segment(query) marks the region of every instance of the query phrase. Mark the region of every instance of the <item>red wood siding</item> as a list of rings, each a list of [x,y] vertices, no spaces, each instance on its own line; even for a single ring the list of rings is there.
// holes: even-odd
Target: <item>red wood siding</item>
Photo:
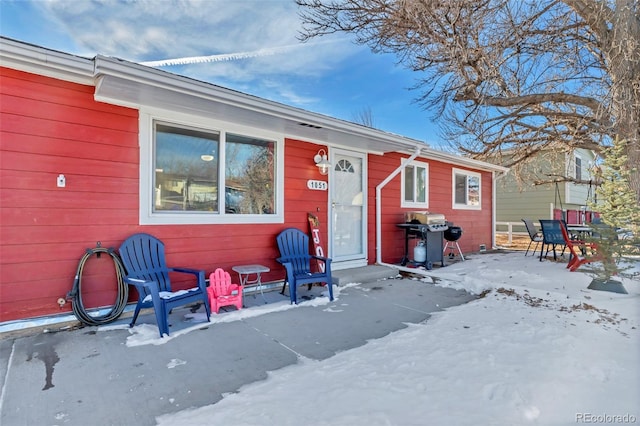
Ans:
[[[165,241],[168,264],[203,269],[209,274],[218,266],[229,270],[233,265],[250,262],[268,265],[272,271],[264,276],[265,281],[284,278],[283,268],[274,260],[278,255],[274,237],[288,225],[308,229],[306,212],[316,212],[320,217],[326,242],[326,191],[312,191],[306,188],[306,180],[320,178],[312,159],[317,150],[317,145],[287,140],[285,146],[285,198],[286,224],[138,226],[139,179],[138,111],[93,101],[94,88],[0,67],[1,146],[0,154],[0,322],[68,312],[72,309],[69,303],[61,310],[55,301],[71,290],[79,259],[100,240],[102,247],[118,247],[126,237],[137,232],[147,232]],[[109,256],[93,257],[86,264],[82,277],[83,301],[86,307],[112,306],[117,289],[113,264]],[[66,176],[66,188],[58,188],[55,181],[59,173]],[[174,286],[178,289],[188,284],[177,282]]]
[[[416,161],[429,163],[429,212],[444,214],[447,220],[464,229],[459,243],[463,253],[478,251],[481,243],[491,248],[492,173],[482,171],[482,210],[452,210],[452,167],[466,169],[462,167],[418,157]],[[404,221],[404,213],[415,209],[401,208],[401,174],[399,174],[382,189],[381,216],[382,260],[387,263],[399,263],[404,254],[404,231],[395,225]],[[409,157],[395,153],[388,153],[382,156],[372,154],[368,156],[368,172],[369,176],[368,197],[369,215],[368,220],[369,234],[368,232],[369,263],[374,263],[376,258],[375,205],[376,187],[400,165],[400,159]]]
[[[0,72],[1,155],[0,170],[0,321],[32,317],[60,312],[56,300],[70,291],[79,259],[87,248],[95,247],[97,241],[102,241],[104,246],[112,245],[123,226],[132,230],[137,225],[138,171],[137,111],[95,102],[93,98],[93,87],[71,83],[3,68]],[[106,256],[89,264],[83,278],[90,291],[83,293],[89,306],[112,304],[115,299],[114,268]],[[66,188],[58,188],[55,181],[59,173],[66,176]]]
[[[60,310],[56,302],[71,290],[79,259],[100,240],[102,247],[118,247],[130,234],[147,231],[165,242],[168,264],[203,269],[209,273],[219,266],[228,270],[235,264],[260,263],[272,268],[263,280],[272,281],[284,279],[284,269],[274,260],[279,256],[274,237],[284,228],[293,226],[308,231],[307,212],[313,212],[319,217],[324,249],[328,244],[328,192],[307,189],[307,180],[324,180],[312,161],[320,146],[299,140],[285,139],[284,184],[285,224],[184,225],[139,225],[139,151],[137,110],[96,102],[93,98],[94,88],[0,67],[0,322],[70,312],[70,303]],[[479,244],[491,245],[491,173],[482,173],[482,211],[451,210],[451,165],[422,159],[430,164],[429,177],[430,211],[442,213],[465,230],[460,243],[464,252],[478,250]],[[400,178],[400,174],[382,190],[382,219],[383,261],[398,263],[403,255],[403,231],[394,225],[403,221],[404,209],[400,208]],[[113,264],[109,256],[94,257],[86,264],[83,276],[83,300],[86,307],[112,306],[117,289]],[[375,187],[400,165],[400,154],[368,156],[368,263],[375,263]],[[55,180],[60,173],[66,176],[66,188],[58,188]],[[192,284],[176,282],[175,289]]]
[[[327,176],[321,176],[312,159],[321,147],[327,151],[327,147],[292,139],[286,139],[285,160],[285,227],[296,227],[308,233],[309,228],[307,217],[307,213],[313,213],[319,218],[322,244],[326,254],[328,247],[328,215],[327,211],[328,199],[328,191],[312,190],[308,189],[307,180],[315,180],[328,181]]]

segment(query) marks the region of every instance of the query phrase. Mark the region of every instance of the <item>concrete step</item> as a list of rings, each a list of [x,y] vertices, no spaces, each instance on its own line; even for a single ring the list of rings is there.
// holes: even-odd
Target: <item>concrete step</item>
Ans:
[[[358,283],[375,281],[398,276],[398,270],[387,266],[377,265],[368,265],[363,267],[353,268],[341,270],[336,270],[332,271],[332,277],[334,285],[344,285],[349,283],[358,282]]]

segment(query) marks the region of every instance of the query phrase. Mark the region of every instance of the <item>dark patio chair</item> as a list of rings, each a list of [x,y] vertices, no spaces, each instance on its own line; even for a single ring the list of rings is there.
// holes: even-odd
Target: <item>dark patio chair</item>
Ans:
[[[329,300],[333,301],[332,281],[331,272],[331,259],[309,254],[309,239],[308,235],[296,228],[287,228],[277,236],[277,243],[281,256],[276,260],[284,266],[286,270],[286,277],[285,286],[288,282],[291,302],[297,304],[297,287],[306,284],[310,285],[314,283],[326,283],[329,291]],[[311,272],[311,260],[319,261],[318,272]]]
[[[553,251],[554,260],[558,259],[556,251],[561,245],[562,249],[561,255],[563,255],[566,248],[566,244],[562,232],[562,222],[559,220],[551,220],[539,219],[543,236],[542,246],[539,260],[542,261],[543,253],[545,258],[551,248]],[[546,252],[544,251],[546,246]]]
[[[534,256],[540,242],[543,242],[543,234],[537,230],[534,225],[532,220],[527,218],[522,219],[525,225],[530,238],[530,242],[525,253],[526,257],[533,242],[537,243],[536,244],[533,251],[532,256]]]
[[[141,309],[153,307],[161,338],[165,334],[169,335],[168,317],[171,310],[175,307],[197,302],[203,303],[206,311],[207,321],[210,321],[210,312],[204,271],[184,268],[168,267],[165,261],[164,243],[152,235],[141,233],[130,236],[125,240],[118,250],[126,271],[125,282],[136,287],[139,295],[130,327],[134,326]],[[186,290],[172,291],[169,275],[169,271],[194,275],[197,281],[197,286]]]

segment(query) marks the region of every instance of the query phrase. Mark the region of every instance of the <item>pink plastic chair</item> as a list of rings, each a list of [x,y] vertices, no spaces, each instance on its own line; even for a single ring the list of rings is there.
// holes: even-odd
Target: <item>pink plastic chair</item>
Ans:
[[[242,307],[243,287],[237,284],[232,284],[230,274],[219,267],[216,271],[210,274],[210,283],[207,289],[211,311],[217,314],[219,311],[220,307],[234,305],[235,305],[239,311]]]

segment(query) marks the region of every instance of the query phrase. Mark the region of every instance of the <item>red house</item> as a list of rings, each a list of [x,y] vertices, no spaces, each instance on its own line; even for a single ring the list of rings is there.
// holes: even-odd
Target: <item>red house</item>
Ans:
[[[282,281],[285,272],[277,263],[276,235],[287,226],[308,230],[307,212],[319,216],[322,242],[335,270],[377,263],[398,264],[404,255],[404,231],[395,225],[404,221],[404,213],[417,210],[440,213],[465,231],[459,243],[465,254],[493,244],[495,178],[504,168],[431,149],[422,142],[296,108],[141,65],[101,55],[89,59],[0,38],[0,64],[0,322],[69,312],[70,304],[60,307],[57,301],[71,289],[80,257],[99,242],[102,247],[118,247],[127,236],[140,231],[152,234],[165,241],[169,263],[212,271],[244,263],[261,263],[272,268],[263,281]],[[108,260],[92,262],[83,272],[84,306],[110,306],[115,294],[113,263]],[[328,173],[322,175],[313,157],[327,155]]]

